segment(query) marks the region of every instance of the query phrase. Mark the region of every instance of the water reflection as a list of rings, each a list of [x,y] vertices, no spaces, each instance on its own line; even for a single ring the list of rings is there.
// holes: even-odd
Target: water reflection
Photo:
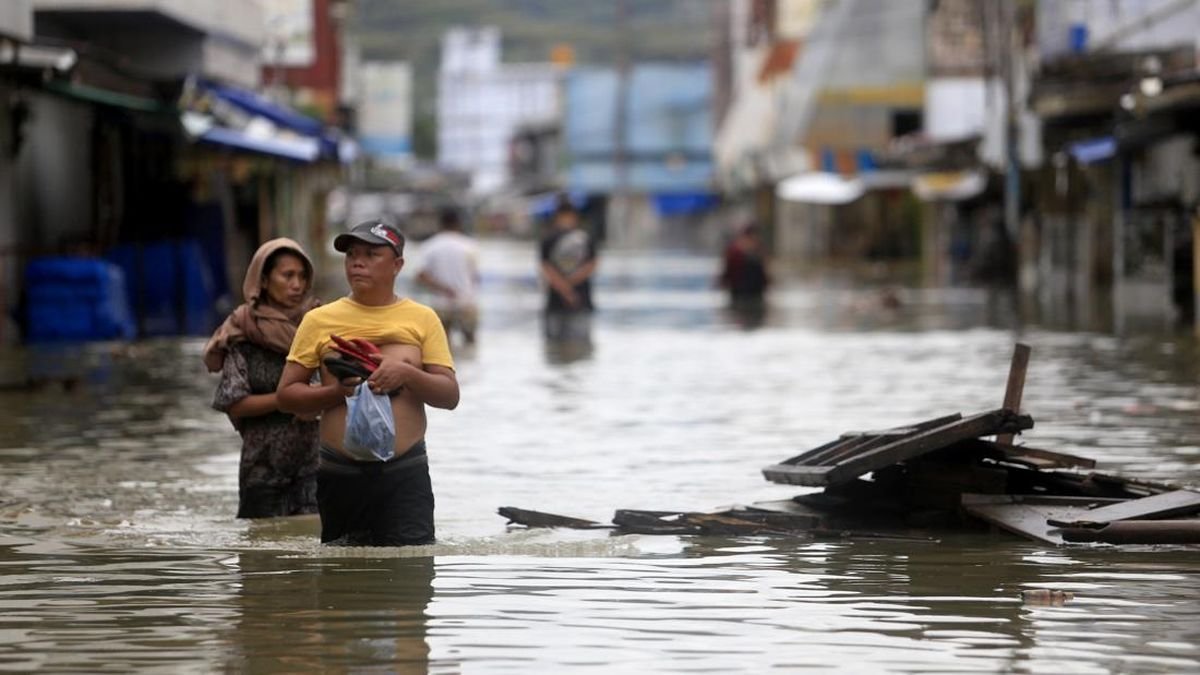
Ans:
[[[433,596],[434,560],[430,557],[365,557],[352,557],[332,559],[289,556],[274,552],[245,551],[227,562],[238,573],[237,617],[227,638],[235,650],[228,662],[229,669],[253,672],[289,672],[352,669],[385,665],[392,672],[427,672],[430,654],[426,610]]]
[[[544,343],[544,353],[547,364],[554,366],[568,365],[575,362],[585,360],[592,356],[594,347],[590,337],[582,339],[546,339]]]

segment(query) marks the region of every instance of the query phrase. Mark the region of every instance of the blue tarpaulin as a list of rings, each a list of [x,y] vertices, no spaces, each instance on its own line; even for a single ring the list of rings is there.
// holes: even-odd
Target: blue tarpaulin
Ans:
[[[251,91],[205,81],[198,81],[198,85],[200,89],[216,96],[236,106],[249,114],[265,118],[280,126],[307,136],[320,136],[325,128],[322,122],[275,103]]]
[[[1106,160],[1116,155],[1117,145],[1115,138],[1111,136],[1104,136],[1076,142],[1068,145],[1068,151],[1075,160],[1082,164],[1090,164]]]
[[[660,216],[671,216],[690,215],[704,212],[715,208],[718,203],[718,196],[712,193],[703,192],[695,193],[658,194],[654,196],[655,209]]]
[[[308,162],[315,161],[320,153],[320,146],[315,139],[300,138],[294,139],[256,138],[239,131],[223,127],[215,127],[199,135],[199,140],[221,145]]]
[[[274,102],[252,91],[196,79],[191,86],[215,103],[210,106],[189,107],[184,113],[184,127],[195,140],[312,163],[322,158],[348,162],[358,153],[356,145],[333,129],[327,129],[321,121],[302,114],[288,107]],[[253,125],[252,120],[265,120],[268,125]]]

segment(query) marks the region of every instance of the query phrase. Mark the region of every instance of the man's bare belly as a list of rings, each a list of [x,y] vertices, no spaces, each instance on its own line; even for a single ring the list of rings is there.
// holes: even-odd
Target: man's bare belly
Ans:
[[[395,422],[396,436],[394,448],[395,455],[399,456],[408,450],[418,441],[424,438],[427,424],[424,405],[408,389],[403,389],[391,396],[392,410]],[[322,412],[320,422],[320,440],[323,445],[349,456],[343,449],[347,407],[344,403]],[[381,345],[381,350],[388,358],[397,357],[421,369],[421,352],[418,346],[403,344]],[[336,380],[323,365],[321,371],[322,383],[329,383]]]

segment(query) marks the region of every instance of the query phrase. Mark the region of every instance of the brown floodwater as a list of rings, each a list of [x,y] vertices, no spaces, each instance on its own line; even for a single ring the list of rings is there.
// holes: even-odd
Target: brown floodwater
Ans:
[[[900,307],[886,307],[878,290],[798,279],[779,283],[760,325],[728,313],[712,283],[717,261],[710,255],[671,251],[604,254],[590,353],[560,353],[542,344],[533,246],[489,241],[484,246],[483,328],[478,348],[456,351],[463,398],[459,410],[431,412],[428,444],[437,505],[438,544],[410,549],[337,549],[318,546],[315,516],[250,522],[235,520],[238,438],[224,417],[209,408],[215,381],[200,364],[201,339],[159,339],[127,345],[10,351],[0,361],[7,382],[34,373],[77,378],[76,386],[0,391],[0,670],[62,672],[165,672],[359,670],[414,672],[760,672],[765,670],[890,671],[1184,672],[1200,670],[1200,550],[1184,547],[1044,546],[1000,533],[955,535],[933,543],[814,541],[763,537],[611,536],[604,531],[510,530],[495,509],[510,505],[608,522],[616,508],[704,510],[794,496],[800,489],[764,482],[759,469],[854,429],[881,428],[955,412],[971,413],[999,407],[1014,341],[1033,346],[1023,405],[1037,423],[1018,442],[1095,458],[1104,472],[1189,485],[1200,483],[1200,350],[1191,335],[1090,332],[1016,321],[1010,300],[980,290],[894,290]],[[1059,591],[1058,602],[1038,602],[1040,589]]]

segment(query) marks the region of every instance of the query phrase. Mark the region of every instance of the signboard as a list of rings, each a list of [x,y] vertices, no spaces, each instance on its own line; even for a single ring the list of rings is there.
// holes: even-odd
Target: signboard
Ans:
[[[263,11],[266,38],[262,56],[263,64],[268,66],[305,67],[312,65],[315,59],[314,26],[314,0],[259,0]]]
[[[403,161],[411,158],[412,106],[412,68],[408,62],[377,62],[364,62],[360,68],[362,100],[359,111],[358,129],[361,146],[369,154],[381,159]]]

